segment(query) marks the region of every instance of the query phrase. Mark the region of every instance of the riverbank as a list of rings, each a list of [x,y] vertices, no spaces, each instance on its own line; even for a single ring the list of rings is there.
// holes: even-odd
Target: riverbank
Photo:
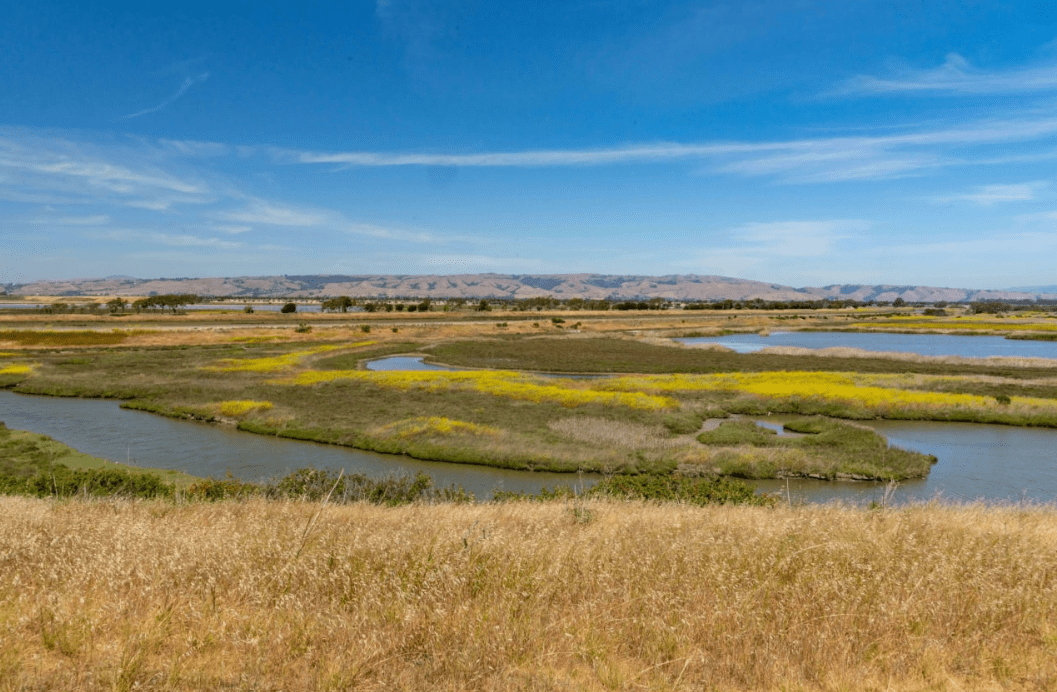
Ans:
[[[138,467],[88,455],[44,435],[32,432],[10,429],[0,420],[0,493],[29,492],[25,484],[39,478],[47,488],[46,494],[68,495],[94,480],[98,482],[105,477],[109,482],[108,491],[121,493],[120,484],[134,484],[145,476],[153,476],[160,484],[184,489],[201,479],[179,471]]]
[[[876,690],[1052,689],[1057,683],[1057,583],[1057,516],[1052,509],[922,506],[871,512],[830,506],[797,508],[695,507],[595,501],[398,507],[252,501],[176,505],[149,501],[60,502],[0,497],[0,687],[7,689],[377,689],[556,690],[561,689]]]

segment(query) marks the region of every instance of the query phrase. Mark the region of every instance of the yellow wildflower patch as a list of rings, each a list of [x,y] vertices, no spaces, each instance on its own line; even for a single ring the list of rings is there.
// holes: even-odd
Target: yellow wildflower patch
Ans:
[[[240,400],[231,400],[220,402],[217,407],[222,415],[230,417],[241,417],[251,412],[264,411],[273,408],[273,404],[268,401]]]
[[[580,381],[554,378],[546,380],[510,371],[484,371],[462,372],[432,371],[374,371],[342,370],[304,372],[291,379],[274,381],[280,384],[309,385],[338,380],[355,380],[386,388],[402,390],[419,389],[430,391],[475,391],[501,397],[526,401],[556,403],[566,407],[572,407],[589,404],[599,404],[651,410],[679,407],[677,402],[669,397],[653,395],[641,392],[602,391],[586,388]]]
[[[429,434],[446,436],[464,434],[479,436],[499,436],[502,431],[493,427],[441,417],[434,416],[432,417],[420,417],[394,422],[386,425],[379,429],[379,433],[405,438]]]
[[[10,365],[0,368],[0,375],[23,374],[28,374],[32,372],[33,366],[29,365]]]
[[[296,366],[303,360],[312,355],[342,349],[347,349],[373,345],[376,341],[364,341],[347,344],[337,345],[324,345],[313,348],[270,357],[242,359],[225,359],[217,365],[207,366],[207,369],[225,372],[258,372],[263,373],[274,372]]]
[[[730,373],[708,375],[663,375],[618,377],[597,381],[595,386],[610,390],[667,392],[684,391],[718,391],[747,394],[774,399],[801,398],[816,399],[860,406],[878,414],[897,408],[930,410],[963,408],[976,409],[993,408],[999,405],[993,397],[968,394],[932,392],[898,388],[899,384],[907,384],[907,375],[863,375],[850,373],[793,371],[789,372]],[[1013,397],[1012,403],[1040,410],[1057,409],[1057,403],[1045,398]]]

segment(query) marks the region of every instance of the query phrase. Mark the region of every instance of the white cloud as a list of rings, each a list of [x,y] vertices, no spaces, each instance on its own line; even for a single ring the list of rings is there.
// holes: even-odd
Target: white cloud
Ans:
[[[214,224],[211,227],[215,230],[232,234],[240,234],[253,230],[251,226],[243,225],[236,225]]]
[[[695,272],[744,277],[757,276],[767,280],[803,285],[808,282],[833,280],[836,268],[830,260],[838,251],[838,241],[859,237],[871,227],[867,221],[848,219],[824,220],[761,222],[748,223],[723,231],[729,239],[727,244],[713,247],[684,259],[668,262],[673,267],[689,269]]]
[[[104,232],[88,234],[88,237],[99,240],[106,240],[130,243],[149,243],[174,247],[205,247],[219,249],[232,249],[244,247],[243,243],[224,240],[216,238],[205,238],[188,234],[172,234],[157,232],[119,229]]]
[[[989,206],[999,203],[1023,201],[1030,201],[1036,199],[1038,193],[1048,185],[1048,181],[1034,181],[1025,183],[1009,184],[995,184],[979,186],[972,192],[960,194],[935,197],[933,201],[943,203],[963,201],[982,206]]]
[[[209,73],[207,72],[191,77],[186,77],[179,88],[174,94],[157,105],[123,116],[124,119],[130,119],[161,111],[183,96],[191,87],[204,81],[209,77]]]
[[[861,233],[869,229],[869,224],[863,221],[853,220],[828,220],[826,221],[789,221],[762,223],[748,223],[729,231],[733,236],[749,243],[753,252],[764,253],[769,256],[803,257],[820,256],[830,252],[835,242]],[[749,248],[744,245],[738,249],[744,250]]]
[[[242,210],[219,213],[217,217],[225,220],[245,223],[300,227],[316,227],[328,225],[331,219],[328,215],[319,212],[284,206],[258,199],[253,201]]]
[[[1048,65],[1003,71],[988,72],[975,68],[959,55],[951,52],[942,66],[927,70],[910,70],[888,77],[858,75],[846,81],[832,93],[836,95],[946,92],[962,94],[982,94],[1048,91],[1057,90],[1057,65]]]
[[[111,216],[100,214],[99,215],[81,216],[49,217],[45,217],[33,219],[32,223],[42,225],[73,226],[90,226],[103,225],[111,222]]]
[[[73,141],[42,132],[0,129],[0,196],[17,201],[27,201],[51,199],[51,203],[91,203],[108,201],[122,205],[164,209],[178,203],[205,203],[214,197],[208,186],[202,182],[164,170],[141,148],[115,144],[105,146]]]
[[[343,152],[296,151],[271,147],[258,149],[272,156],[277,162],[299,164],[336,164],[340,167],[445,166],[452,167],[572,167],[664,163],[683,161],[709,162],[708,170],[735,173],[748,176],[773,176],[788,182],[824,182],[905,177],[944,167],[999,164],[1017,156],[1039,157],[1039,143],[1057,139],[1057,118],[1036,116],[954,124],[944,127],[916,127],[889,134],[824,137],[766,141],[722,141],[691,143],[645,143],[606,148],[534,150],[467,153]],[[992,150],[1001,146],[1001,156],[996,158]],[[1024,144],[1024,151],[1016,151],[1017,144]],[[1044,156],[1057,156],[1053,151]]]

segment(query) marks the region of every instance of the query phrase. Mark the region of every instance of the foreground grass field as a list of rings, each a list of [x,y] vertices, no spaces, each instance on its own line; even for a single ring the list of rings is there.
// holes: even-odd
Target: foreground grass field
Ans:
[[[562,690],[1057,690],[1057,515],[1052,508],[919,507],[871,512],[830,506],[800,508],[696,507],[595,501],[577,508],[566,502],[385,507],[253,500],[183,505],[150,501],[63,502],[0,497],[0,690],[320,690],[373,689]]]

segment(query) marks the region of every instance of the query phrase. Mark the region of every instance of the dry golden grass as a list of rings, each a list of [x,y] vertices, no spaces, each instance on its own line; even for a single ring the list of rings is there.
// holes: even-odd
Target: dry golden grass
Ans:
[[[561,503],[387,508],[252,501],[177,506],[150,502],[67,503],[6,497],[0,500],[0,690],[319,690],[372,689],[521,690],[942,690],[1057,689],[1057,513],[1053,509],[915,508],[874,512],[828,507],[763,509],[592,502],[575,513]]]

